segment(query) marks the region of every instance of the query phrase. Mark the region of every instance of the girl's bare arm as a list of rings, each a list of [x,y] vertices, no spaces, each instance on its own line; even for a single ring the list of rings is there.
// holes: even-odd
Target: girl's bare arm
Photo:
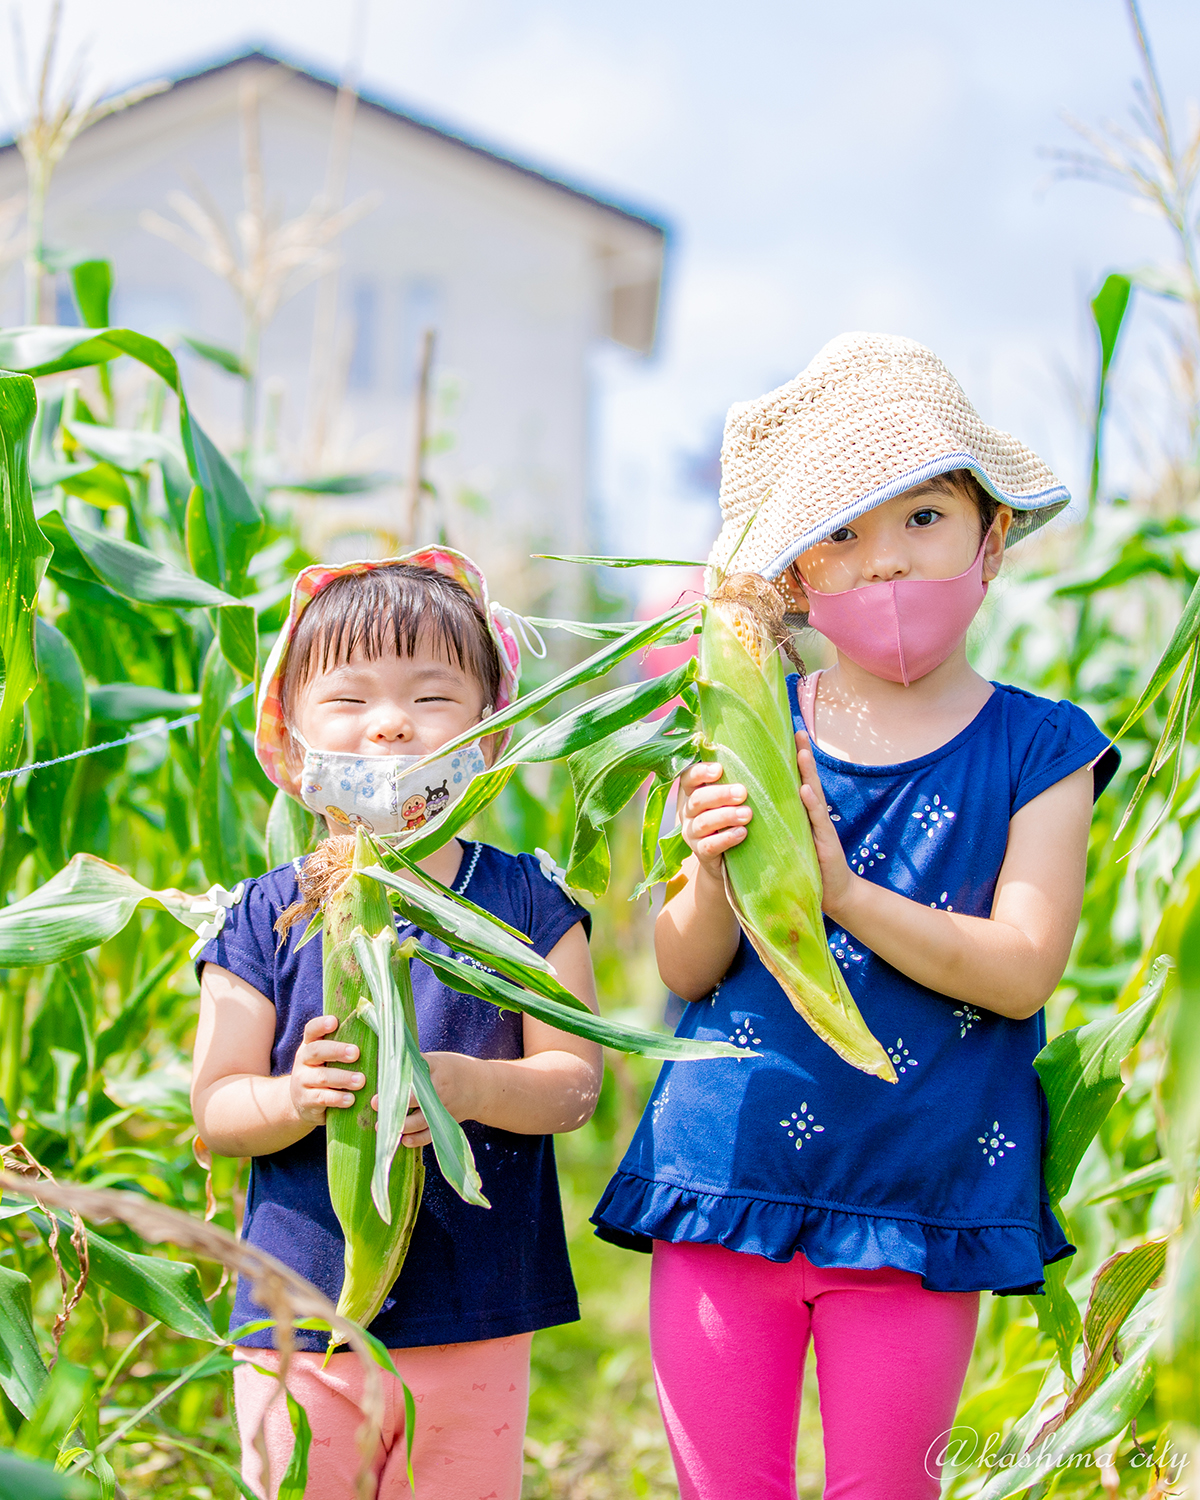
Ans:
[[[1018,1020],[1036,1014],[1057,986],[1067,963],[1082,907],[1088,835],[1092,812],[1092,774],[1090,768],[1079,769],[1032,800],[1010,820],[1007,850],[997,884],[989,919],[936,910],[859,877],[850,870],[831,820],[807,737],[797,735],[802,783],[801,796],[812,822],[824,885],[823,908],[829,917],[899,971],[930,990]]]
[[[736,953],[740,936],[737,922],[725,892],[722,865],[724,851],[744,839],[752,813],[746,804],[746,789],[741,784],[718,782],[722,770],[715,761],[694,764],[681,776],[678,803],[683,836],[693,854],[684,863],[680,878],[668,887],[667,900],[655,925],[655,947],[660,975],[669,988],[688,1001],[704,998],[725,975]]]

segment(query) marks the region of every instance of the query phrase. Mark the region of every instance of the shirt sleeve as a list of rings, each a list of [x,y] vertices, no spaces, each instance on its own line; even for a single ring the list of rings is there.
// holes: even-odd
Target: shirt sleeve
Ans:
[[[196,959],[196,971],[199,979],[206,963],[214,963],[243,979],[275,1004],[275,955],[278,939],[273,927],[278,911],[260,880],[247,880],[240,902],[227,910],[225,923],[220,933],[206,944]]]
[[[586,936],[590,939],[591,918],[587,910],[565,893],[555,881],[544,874],[538,860],[527,854],[520,854],[518,861],[528,889],[530,918],[527,933],[536,952],[545,958],[558,941],[578,922],[583,922]]]
[[[1047,706],[1047,710],[1035,727],[1014,767],[1010,817],[1044,791],[1083,767],[1093,765],[1093,797],[1097,798],[1111,779],[1119,763],[1119,753],[1083,710],[1065,700]]]

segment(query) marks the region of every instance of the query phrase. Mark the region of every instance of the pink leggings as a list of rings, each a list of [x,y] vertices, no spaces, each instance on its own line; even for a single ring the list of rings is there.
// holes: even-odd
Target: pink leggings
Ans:
[[[415,1397],[417,1414],[412,1457],[418,1500],[519,1500],[528,1403],[531,1333],[508,1338],[391,1351],[396,1366]],[[297,1353],[292,1358],[287,1387],[306,1412],[313,1434],[309,1452],[306,1494],[317,1500],[354,1500],[360,1457],[355,1435],[361,1425],[362,1367],[356,1354],[340,1351],[322,1370],[323,1354]],[[265,1413],[264,1435],[270,1464],[270,1496],[275,1496],[295,1445],[285,1400],[277,1397],[277,1382],[252,1367],[278,1371],[278,1356],[272,1351],[244,1349],[234,1377],[236,1412],[242,1447],[242,1474],[256,1494],[264,1495],[260,1460],[252,1442]],[[413,1500],[406,1473],[403,1394],[395,1377],[383,1372],[385,1415],[381,1441],[372,1466],[377,1500]]]
[[[826,1462],[825,1500],[934,1500],[940,1491],[935,1439],[952,1425],[975,1338],[979,1293],[940,1293],[923,1290],[919,1276],[898,1270],[817,1269],[799,1253],[786,1265],[716,1246],[654,1242],[650,1303],[651,1344],[659,1399],[684,1500],[796,1500],[795,1462],[803,1371],[810,1334],[815,1344]]]

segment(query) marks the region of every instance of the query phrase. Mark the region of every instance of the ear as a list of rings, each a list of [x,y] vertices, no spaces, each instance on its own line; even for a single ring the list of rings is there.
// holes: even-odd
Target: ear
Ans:
[[[1013,520],[1013,513],[1010,507],[1003,505],[998,511],[984,543],[983,577],[984,583],[990,583],[998,576],[1004,557],[1007,536]]]

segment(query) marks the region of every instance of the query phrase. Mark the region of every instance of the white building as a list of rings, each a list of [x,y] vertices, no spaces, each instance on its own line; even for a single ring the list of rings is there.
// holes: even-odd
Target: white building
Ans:
[[[322,295],[337,308],[337,333],[310,369],[320,292],[314,284],[284,304],[262,337],[260,416],[278,427],[279,468],[287,474],[384,471],[394,478],[374,493],[320,503],[317,530],[371,532],[353,545],[378,551],[406,531],[405,483],[412,449],[419,355],[425,327],[436,329],[429,475],[440,495],[440,516],[425,508],[421,540],[441,521],[451,541],[480,554],[509,598],[530,600],[543,586],[523,562],[531,550],[589,551],[589,368],[593,350],[605,339],[648,354],[654,346],[665,237],[662,224],[499,155],[381,101],[361,98],[353,121],[344,201],[375,194],[378,204],[342,235],[336,285]],[[47,214],[47,245],[110,258],[118,280],[111,321],[164,338],[184,331],[237,350],[243,340],[242,308],[228,283],[143,226],[147,210],[172,219],[171,192],[211,200],[231,229],[243,207],[243,103],[248,85],[257,94],[266,203],[284,221],[299,215],[325,186],[337,91],[328,81],[258,51],[174,81],[169,88],[99,123],[76,142],[53,179]],[[186,352],[181,359],[192,405],[224,445],[238,443],[242,382]],[[0,151],[0,201],[22,189],[24,166],[12,146]],[[8,324],[22,322],[20,270],[14,267],[0,289],[0,313]],[[324,416],[325,442],[314,455],[314,401]],[[64,281],[59,297],[61,321],[72,320]]]

